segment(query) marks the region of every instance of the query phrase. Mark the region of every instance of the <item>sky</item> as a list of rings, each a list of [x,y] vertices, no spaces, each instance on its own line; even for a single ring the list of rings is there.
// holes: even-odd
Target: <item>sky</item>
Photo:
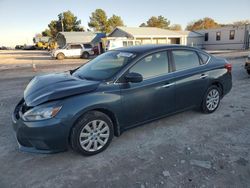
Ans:
[[[89,17],[94,10],[98,8],[104,9],[108,16],[109,17],[115,14],[121,16],[126,26],[136,27],[145,22],[152,16],[157,16],[161,15],[167,18],[173,24],[181,24],[183,29],[184,29],[189,22],[206,17],[210,17],[219,23],[231,23],[238,20],[250,19],[250,0],[210,0],[206,1],[198,0],[39,0],[0,0],[0,46],[14,46],[18,44],[32,44],[32,39],[36,33],[41,33],[47,26],[51,20],[56,19],[58,14],[64,11],[70,10],[80,19],[84,28],[88,28]]]

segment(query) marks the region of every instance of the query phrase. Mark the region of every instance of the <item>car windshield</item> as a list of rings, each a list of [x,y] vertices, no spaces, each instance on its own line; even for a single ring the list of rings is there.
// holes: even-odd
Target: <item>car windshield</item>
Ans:
[[[135,57],[135,54],[127,52],[115,51],[110,51],[100,55],[83,66],[76,70],[72,75],[83,79],[94,80],[106,80],[112,77],[113,76],[132,59]]]

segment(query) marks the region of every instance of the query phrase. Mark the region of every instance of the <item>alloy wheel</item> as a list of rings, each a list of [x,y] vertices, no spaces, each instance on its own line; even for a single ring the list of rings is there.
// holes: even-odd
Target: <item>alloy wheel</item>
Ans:
[[[97,151],[104,147],[105,145],[108,141],[110,135],[110,131],[109,127],[105,121],[101,120],[93,120],[86,124],[82,129],[80,133],[79,140],[81,147],[85,150],[91,152]]]
[[[210,90],[207,96],[206,101],[206,106],[209,111],[212,111],[216,109],[219,103],[220,97],[219,91],[217,89],[214,89]]]

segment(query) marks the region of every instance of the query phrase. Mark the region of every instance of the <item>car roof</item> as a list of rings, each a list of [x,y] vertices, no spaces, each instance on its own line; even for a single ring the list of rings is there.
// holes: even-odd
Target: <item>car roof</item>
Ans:
[[[184,49],[199,50],[199,49],[192,47],[181,45],[172,45],[156,44],[152,44],[148,45],[142,45],[126,47],[124,47],[118,48],[113,50],[118,51],[124,51],[134,53],[146,53],[157,50],[171,49],[172,48]]]

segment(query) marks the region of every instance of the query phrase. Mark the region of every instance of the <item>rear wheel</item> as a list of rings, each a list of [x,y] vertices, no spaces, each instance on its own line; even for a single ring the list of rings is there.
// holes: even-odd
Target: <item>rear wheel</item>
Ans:
[[[83,52],[82,57],[82,58],[87,59],[89,58],[89,53],[87,52]]]
[[[92,111],[87,113],[77,121],[72,131],[70,141],[71,141],[71,145],[74,151],[78,152],[84,155],[93,155],[101,152],[107,148],[111,141],[113,137],[113,125],[111,119],[105,114],[101,112],[97,111]]]
[[[202,105],[201,107],[203,112],[206,113],[211,113],[215,111],[218,107],[220,103],[221,96],[221,92],[220,88],[217,88],[219,87],[212,85],[214,86],[210,86],[207,91],[203,99]]]
[[[58,60],[63,60],[65,57],[63,53],[58,53],[60,54],[56,54],[58,55],[56,56]]]

